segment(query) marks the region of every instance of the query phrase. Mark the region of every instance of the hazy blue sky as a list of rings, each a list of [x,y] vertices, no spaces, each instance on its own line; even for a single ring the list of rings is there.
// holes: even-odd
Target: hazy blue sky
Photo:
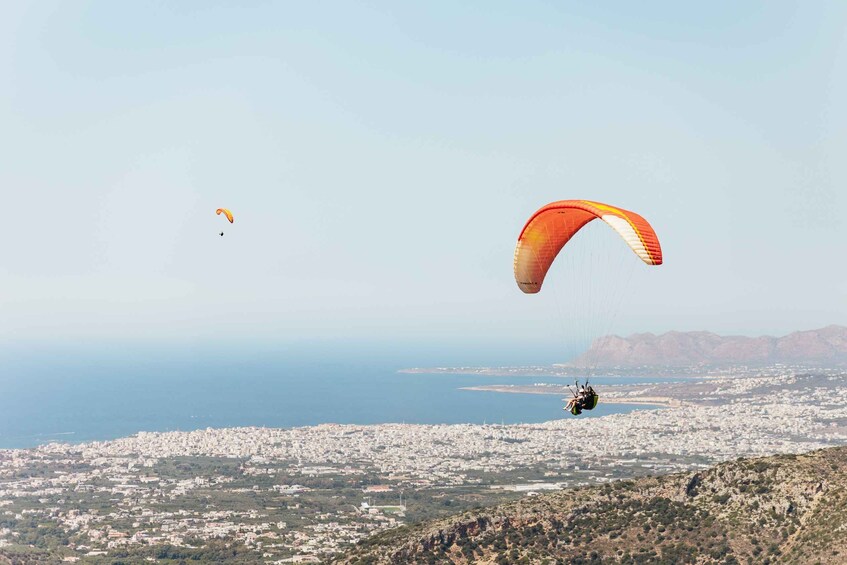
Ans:
[[[0,190],[5,211],[0,226],[0,338],[6,344],[58,341],[96,343],[106,340],[257,341],[270,344],[292,340],[451,341],[520,347],[536,339],[556,341],[550,292],[532,298],[519,292],[511,272],[514,242],[526,217],[547,201],[585,197],[639,211],[651,221],[663,242],[666,265],[637,271],[631,301],[613,328],[618,332],[702,329],[735,333],[785,332],[847,321],[847,195],[847,3],[785,2],[420,2],[203,2],[5,2],[0,10]],[[237,223],[228,228],[213,211],[221,205],[233,209]]]

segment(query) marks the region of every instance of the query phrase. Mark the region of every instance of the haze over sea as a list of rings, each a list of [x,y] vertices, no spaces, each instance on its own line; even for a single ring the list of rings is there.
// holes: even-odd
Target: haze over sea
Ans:
[[[459,390],[463,387],[487,384],[525,384],[538,381],[557,382],[553,377],[486,377],[470,375],[424,374],[400,374],[398,369],[423,366],[490,366],[551,363],[570,356],[554,358],[532,352],[500,352],[442,349],[355,346],[345,343],[257,349],[214,347],[104,347],[100,349],[31,348],[24,354],[0,353],[4,368],[0,380],[0,448],[30,447],[53,441],[76,442],[113,439],[144,431],[161,431],[243,426],[286,427],[336,423],[371,424],[393,422],[420,423],[500,423],[541,422],[564,417],[561,400],[555,396],[512,394]],[[601,405],[587,417],[631,411],[633,406]],[[618,377],[595,377],[592,381],[600,385],[627,381]]]

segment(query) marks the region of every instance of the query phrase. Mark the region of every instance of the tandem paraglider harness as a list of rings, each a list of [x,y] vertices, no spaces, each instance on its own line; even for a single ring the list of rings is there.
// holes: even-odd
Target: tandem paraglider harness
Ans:
[[[592,387],[588,383],[586,379],[586,384],[582,386],[579,385],[578,380],[575,384],[576,390],[567,388],[572,392],[573,396],[563,410],[569,411],[572,415],[576,416],[581,414],[583,410],[591,410],[595,408],[599,401],[599,397]]]

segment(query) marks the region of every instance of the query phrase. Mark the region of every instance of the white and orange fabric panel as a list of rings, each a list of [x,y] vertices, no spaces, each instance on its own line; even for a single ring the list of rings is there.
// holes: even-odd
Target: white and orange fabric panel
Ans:
[[[545,277],[553,262],[561,250],[579,230],[589,222],[599,218],[614,229],[639,258],[647,264],[653,266],[662,264],[662,253],[658,237],[649,223],[636,213],[604,204],[585,200],[564,200],[547,204],[532,215],[519,235],[514,257],[514,273],[517,284],[524,293],[533,294],[539,292]]]

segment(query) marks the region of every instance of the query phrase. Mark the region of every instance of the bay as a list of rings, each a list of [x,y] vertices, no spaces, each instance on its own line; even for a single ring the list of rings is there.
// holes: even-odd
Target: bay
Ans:
[[[255,352],[135,350],[129,353],[111,349],[99,352],[43,351],[6,362],[0,381],[0,448],[24,448],[55,441],[76,442],[113,439],[144,431],[163,431],[245,426],[290,427],[327,423],[360,424],[395,423],[436,424],[473,423],[532,423],[572,416],[563,413],[561,399],[551,395],[514,394],[461,390],[465,387],[498,384],[527,384],[538,381],[561,382],[554,378],[533,376],[493,377],[474,375],[398,373],[399,369],[420,365],[429,356],[419,352],[340,350],[336,348],[313,348],[306,351],[259,351]],[[589,418],[631,411],[639,407],[603,404],[581,416]],[[633,382],[632,378],[592,377],[595,386],[620,382]],[[442,355],[455,362],[469,357],[478,362],[486,355],[468,356]],[[638,378],[639,382],[655,382],[668,379]]]

